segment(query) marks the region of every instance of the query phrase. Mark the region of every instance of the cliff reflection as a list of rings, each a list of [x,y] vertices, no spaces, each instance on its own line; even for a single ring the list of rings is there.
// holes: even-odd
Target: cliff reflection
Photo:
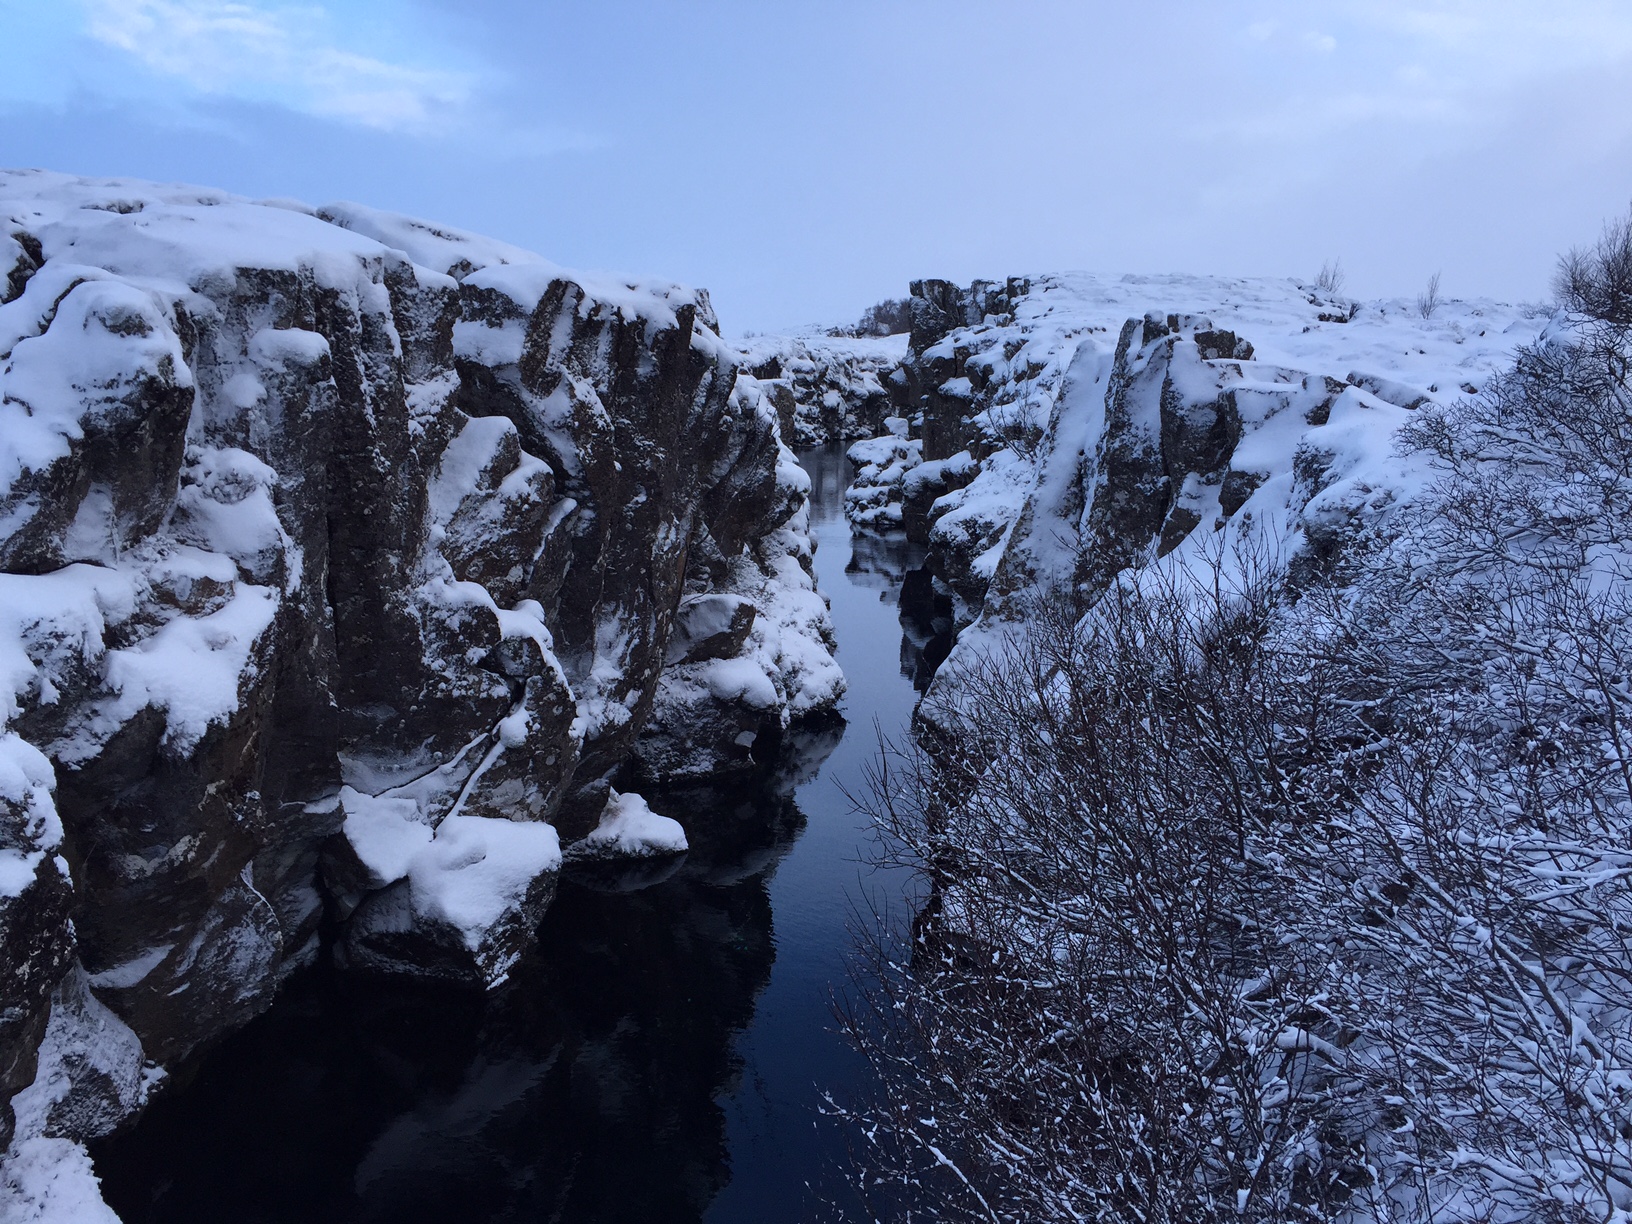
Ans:
[[[666,807],[693,830],[694,851],[664,879],[625,873],[568,877],[542,926],[538,948],[500,989],[482,997],[313,969],[290,983],[272,1010],[205,1056],[131,1131],[100,1144],[95,1154],[106,1197],[128,1224],[165,1221],[697,1220],[729,1177],[723,1115],[715,1099],[731,1090],[739,1070],[732,1048],[769,977],[775,951],[766,875],[804,826],[790,788],[833,749],[841,724],[789,737],[790,768],[773,791],[732,798],[704,792],[670,796]]]

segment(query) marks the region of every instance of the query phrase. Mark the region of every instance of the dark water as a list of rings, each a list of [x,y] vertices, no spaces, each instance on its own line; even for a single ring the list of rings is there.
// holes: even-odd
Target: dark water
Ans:
[[[919,560],[903,541],[864,539],[854,553],[840,503],[851,470],[837,445],[801,456],[814,481],[813,516],[819,583],[830,597],[848,691],[845,727],[814,731],[789,749],[794,762],[780,787],[746,797],[676,796],[655,805],[687,824],[694,850],[669,877],[636,889],[632,880],[565,881],[541,928],[539,945],[502,989],[482,996],[312,970],[293,980],[269,1012],[208,1054],[130,1130],[94,1147],[105,1196],[128,1224],[179,1222],[654,1221],[772,1224],[818,1218],[823,1197],[844,1197],[834,1178],[843,1138],[817,1116],[821,1090],[856,1088],[862,1067],[832,1030],[828,989],[843,980],[849,926],[871,901],[888,901],[902,884],[863,865],[870,838],[844,792],[859,791],[880,730],[895,735],[911,712],[915,681],[941,650],[932,603],[908,590],[908,633],[898,613],[903,583]]]

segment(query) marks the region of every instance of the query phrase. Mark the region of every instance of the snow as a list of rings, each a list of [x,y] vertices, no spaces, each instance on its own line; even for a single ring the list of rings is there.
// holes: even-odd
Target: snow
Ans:
[[[76,964],[54,993],[45,1035],[39,1049],[35,1081],[11,1099],[19,1138],[70,1130],[75,1137],[88,1140],[108,1133],[145,1103],[150,1090],[163,1074],[146,1062],[143,1047],[135,1032],[95,996],[84,970]],[[95,1076],[97,1089],[80,1101],[73,1096],[74,1085]]]
[[[539,257],[521,248],[454,228],[342,200],[310,212],[332,224],[368,237],[384,245],[405,252],[415,263],[446,275],[463,261],[475,268],[496,264],[537,262]]]
[[[178,617],[150,637],[128,649],[110,651],[107,656],[107,683],[118,698],[103,710],[102,717],[121,725],[146,706],[164,710],[167,721],[164,743],[180,756],[194,748],[211,726],[223,722],[239,708],[241,690],[252,669],[252,650],[263,633],[269,628],[277,611],[277,595],[267,588],[241,584],[232,600],[219,611],[201,617]]]
[[[684,830],[677,821],[653,812],[644,798],[637,793],[612,790],[596,828],[569,849],[569,858],[613,856],[646,857],[683,853],[690,847]]]
[[[54,992],[46,1031],[39,1047],[36,1079],[11,1100],[17,1128],[10,1149],[0,1156],[0,1224],[95,1224],[99,1221],[117,1223],[117,1216],[104,1204],[89,1155],[80,1140],[103,1136],[142,1105],[162,1073],[146,1063],[142,1046],[134,1032],[94,996],[83,970],[76,965]],[[95,1089],[82,1100],[74,1098],[73,1085],[82,1081],[94,1081]],[[77,1138],[59,1136],[65,1130]]]
[[[691,644],[728,631],[736,621],[744,606],[753,606],[740,596],[714,593],[691,597],[683,601],[675,620],[676,624],[670,643],[670,662],[678,662]]]
[[[328,224],[314,216],[284,208],[264,206],[216,191],[122,179],[82,179],[58,173],[31,171],[0,171],[0,205],[40,240],[48,260],[66,259],[107,269],[120,277],[174,293],[249,266],[289,272],[309,268],[324,288],[345,289],[354,286],[360,264],[371,260],[378,264],[385,249],[379,243]]]
[[[562,862],[561,842],[553,826],[540,822],[517,822],[494,818],[456,815],[443,819],[430,843],[413,855],[407,870],[414,910],[417,916],[449,924],[460,932],[472,952],[480,948],[488,932],[520,907],[540,876],[559,870]]]
[[[99,1180],[93,1171],[91,1159],[83,1144],[64,1138],[33,1137],[15,1142],[0,1162],[0,1224],[119,1224],[119,1218],[101,1198]]]
[[[756,336],[742,340],[738,353],[741,368],[755,374],[785,408],[791,400],[791,420],[783,420],[785,440],[792,445],[807,446],[831,439],[856,439],[875,431],[888,400],[887,379],[907,353],[907,337],[903,334],[886,337],[841,337],[813,329],[785,335]]]
[[[902,520],[901,500],[907,475],[922,462],[922,442],[899,437],[893,432],[876,438],[855,442],[846,453],[858,470],[845,495],[845,512],[855,527],[883,529],[899,526]]]
[[[88,565],[72,565],[45,575],[0,574],[0,712],[8,722],[20,710],[19,697],[35,691],[45,705],[53,703],[57,683],[52,674],[76,665],[99,666],[104,655],[103,638],[107,625],[123,622],[135,609],[135,583],[130,575]]]
[[[1181,402],[1201,406],[1229,393],[1242,418],[1242,435],[1228,466],[1259,481],[1234,514],[1223,514],[1216,486],[1187,481],[1176,500],[1221,532],[1194,529],[1163,565],[1191,566],[1207,548],[1263,548],[1271,540],[1284,557],[1299,547],[1307,529],[1332,530],[1388,513],[1419,494],[1431,477],[1421,460],[1396,454],[1396,433],[1422,403],[1446,403],[1479,389],[1546,325],[1546,311],[1485,301],[1448,301],[1427,321],[1405,298],[1353,304],[1291,281],[1193,276],[1110,276],[1071,273],[1034,277],[1010,315],[993,316],[954,331],[929,349],[924,360],[962,361],[962,373],[942,381],[942,394],[973,399],[973,425],[988,452],[978,464],[967,454],[926,463],[890,433],[858,444],[849,452],[858,470],[845,507],[856,527],[885,530],[901,522],[900,502],[953,475],[961,485],[935,500],[929,510],[931,555],[950,568],[958,617],[968,644],[995,629],[1008,591],[1069,576],[1096,487],[1113,352],[1127,320],[1171,320],[1190,330],[1227,330],[1252,343],[1253,358],[1202,360],[1194,345],[1180,345],[1164,373]],[[1328,421],[1309,421],[1305,412],[1339,386]],[[1142,428],[1155,444],[1157,419],[1124,425],[1130,439]],[[1134,352],[1128,370],[1135,383],[1146,374],[1144,354]],[[1320,472],[1318,488],[1296,481],[1293,471]],[[1129,392],[1129,401],[1153,410],[1157,397]]]
[[[399,795],[370,796],[348,785],[341,788],[340,803],[344,816],[342,830],[362,863],[371,873],[371,887],[383,887],[407,876],[416,855],[431,843],[434,831],[422,806],[415,798]]]
[[[274,496],[277,489],[277,472],[244,449],[208,446],[189,449],[188,466],[183,471],[183,484],[176,495],[176,538],[231,558],[250,581],[267,582],[281,570],[288,571],[283,590],[292,595],[300,586],[300,550],[279,521]]]
[[[33,882],[44,857],[62,844],[63,828],[52,799],[55,779],[50,762],[39,750],[10,731],[0,731],[0,802],[16,808],[22,815],[22,836],[33,848],[0,847],[0,900],[21,896]]]
[[[869,365],[855,370],[853,376],[867,387],[869,373],[876,380],[878,372],[894,366],[906,356],[908,336],[904,333],[881,337],[835,336],[813,327],[782,334],[767,334],[743,337],[740,343],[745,365],[762,365],[774,357],[786,366],[791,361],[803,360],[847,363],[858,357],[867,359]]]
[[[213,190],[120,179],[91,179],[38,171],[0,171],[0,217],[38,237],[48,260],[17,301],[0,308],[0,360],[7,361],[0,398],[0,499],[18,476],[62,455],[78,433],[79,395],[99,386],[108,397],[139,376],[166,370],[179,386],[193,385],[171,317],[177,303],[208,316],[214,299],[230,293],[243,268],[308,274],[395,329],[384,281],[386,270],[409,264],[420,286],[452,289],[451,268],[471,291],[505,295],[510,321],[496,328],[464,320],[456,325],[456,349],[502,366],[518,359],[527,319],[553,283],[567,282],[581,289],[580,314],[609,311],[650,331],[675,326],[682,308],[696,312],[691,344],[711,357],[731,357],[717,336],[707,294],[658,280],[567,270],[521,248],[413,218],[345,203],[314,209],[284,201],[254,201]],[[322,338],[306,331],[262,329],[253,336],[245,358],[253,365],[313,364],[327,351]],[[242,411],[258,398],[252,370],[228,378],[199,409],[205,419]],[[75,327],[44,328],[53,310],[75,316]],[[80,315],[103,324],[93,344],[80,332]]]
[[[553,283],[569,280],[586,291],[585,314],[598,307],[610,308],[631,320],[644,319],[649,329],[674,327],[678,307],[701,304],[698,292],[669,282],[566,269],[524,249],[451,227],[343,201],[318,208],[314,215],[402,252],[415,263],[443,274],[451,273],[469,287],[498,290],[531,314]]]
[[[169,955],[175,946],[172,942],[148,948],[137,956],[92,975],[90,980],[93,985],[120,990],[128,989],[138,984]]]
[[[191,383],[178,338],[159,299],[151,293],[100,274],[92,279],[80,268],[54,269],[52,278],[36,275],[20,298],[0,309],[0,332],[0,437],[0,498],[7,497],[23,474],[43,472],[85,436],[81,419],[135,392],[147,380],[186,386]],[[63,297],[45,298],[55,285],[38,285],[42,279],[72,284]],[[19,318],[32,322],[26,331],[15,324]],[[14,342],[5,343],[11,333],[22,333]],[[40,334],[42,319],[51,324]]]
[[[461,320],[455,323],[453,334],[454,351],[458,357],[496,368],[520,362],[527,334],[526,321],[518,318],[496,325],[480,320]]]
[[[507,417],[474,417],[465,422],[443,452],[437,473],[429,488],[428,505],[433,527],[432,544],[439,544],[464,501],[480,489],[482,480],[498,461],[504,443],[513,441],[518,433],[516,427]],[[497,487],[497,495],[483,507],[484,521],[490,521],[504,512],[504,501],[518,497],[531,497],[529,486],[534,479],[549,474],[548,465],[536,457],[523,452],[520,460]]]
[[[734,658],[709,661],[704,668],[703,681],[717,700],[727,702],[740,699],[752,708],[765,709],[775,704],[777,695],[773,681],[753,658]]]

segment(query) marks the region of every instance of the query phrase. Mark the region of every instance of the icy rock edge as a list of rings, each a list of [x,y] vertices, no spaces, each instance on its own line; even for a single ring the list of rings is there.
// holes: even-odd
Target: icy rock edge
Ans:
[[[0,1145],[9,1143],[0,1214],[95,1219],[94,1185],[78,1142],[136,1109],[162,1069],[265,1007],[288,972],[319,954],[319,923],[333,922],[346,964],[493,986],[524,950],[574,843],[642,854],[677,831],[643,820],[605,821],[614,781],[745,774],[765,768],[790,723],[833,706],[842,689],[824,603],[814,589],[804,483],[763,389],[722,341],[706,294],[668,284],[581,277],[510,246],[360,206],[256,203],[207,189],[5,171],[0,174],[0,1031]]]

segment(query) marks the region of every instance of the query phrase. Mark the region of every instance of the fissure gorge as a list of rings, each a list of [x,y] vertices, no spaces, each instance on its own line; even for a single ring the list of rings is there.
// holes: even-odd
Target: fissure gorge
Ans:
[[[503,243],[351,204],[316,208],[152,183],[0,171],[0,1220],[770,1220],[815,1218],[1094,1219],[1357,1219],[1363,1207],[1532,1204],[1556,1185],[1515,1169],[1568,1168],[1572,1212],[1626,1199],[1626,1113],[1620,1064],[1622,850],[1627,550],[1624,303],[1632,224],[1577,261],[1567,311],[1459,301],[1351,301],[1337,282],[1054,274],[961,286],[926,279],[850,328],[728,339],[704,291],[565,270]],[[1418,1047],[1494,1035],[1465,1081],[1420,1072]],[[1486,1081],[1519,1104],[1486,1130]]]
[[[819,587],[830,595],[838,657],[849,679],[843,719],[804,734],[768,793],[695,793],[665,806],[690,832],[690,853],[652,867],[569,870],[530,950],[495,992],[449,992],[317,967],[292,979],[270,1010],[207,1056],[132,1129],[93,1148],[106,1199],[128,1224],[208,1218],[334,1220],[498,1219],[758,1221],[798,1216],[810,1185],[843,1199],[834,1174],[844,1149],[832,1127],[818,1127],[823,1091],[855,1089],[861,1066],[833,1029],[827,987],[843,978],[854,902],[899,903],[900,877],[867,870],[872,834],[845,794],[862,790],[879,728],[898,735],[915,700],[913,643],[903,639],[898,595],[922,553],[898,537],[853,551],[842,502],[851,467],[838,444],[800,453],[812,480],[811,519]]]

